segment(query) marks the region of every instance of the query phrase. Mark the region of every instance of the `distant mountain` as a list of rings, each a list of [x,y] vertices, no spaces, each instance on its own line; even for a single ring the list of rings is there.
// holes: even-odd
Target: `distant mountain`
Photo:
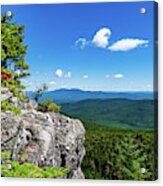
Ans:
[[[152,100],[139,100],[117,99],[106,99],[104,100],[98,99],[94,100],[86,100],[73,103],[62,104],[61,107],[61,111],[66,114],[73,117],[81,119],[85,124],[86,129],[96,129],[96,130],[100,128],[105,129],[111,128],[122,129],[126,129],[149,130],[153,130],[154,128],[155,114],[156,110],[154,106],[154,101]]]
[[[143,92],[112,92],[94,91],[85,91],[78,89],[57,89],[59,90],[49,91],[45,92],[41,98],[40,101],[41,101],[46,98],[50,98],[51,99],[55,102],[60,104],[61,103],[66,103],[75,102],[88,99],[108,99],[123,98],[135,100],[152,99],[153,99],[153,92],[147,92],[149,91]],[[28,95],[32,100],[35,93],[35,92],[27,92]]]

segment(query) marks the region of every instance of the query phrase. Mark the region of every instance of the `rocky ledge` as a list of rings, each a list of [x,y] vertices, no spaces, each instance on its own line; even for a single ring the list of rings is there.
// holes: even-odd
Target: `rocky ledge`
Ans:
[[[12,160],[18,160],[23,163],[23,162],[27,162],[34,163],[39,166],[42,167],[46,165],[51,166],[62,167],[66,167],[70,168],[70,172],[63,177],[66,178],[70,178],[83,179],[84,176],[80,167],[83,158],[85,154],[84,143],[84,138],[85,130],[82,123],[79,120],[70,118],[58,113],[45,113],[39,112],[35,110],[22,110],[22,115],[16,115],[10,112],[1,112],[1,147],[2,151],[12,151]],[[26,154],[26,156],[19,156],[22,154]]]

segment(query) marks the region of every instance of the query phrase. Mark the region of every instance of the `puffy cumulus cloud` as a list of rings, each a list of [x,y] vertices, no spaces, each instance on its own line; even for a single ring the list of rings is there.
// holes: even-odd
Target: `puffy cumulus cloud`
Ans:
[[[55,85],[57,83],[54,81],[50,81],[49,84],[51,85]]]
[[[118,41],[109,47],[107,48],[111,51],[128,51],[136,48],[139,47],[144,46],[142,47],[147,47],[149,42],[148,40],[139,39],[135,39],[125,38],[127,39],[122,39]]]
[[[107,49],[110,51],[115,51],[113,52],[119,51],[123,51],[123,52],[132,50],[139,47],[148,47],[149,43],[149,40],[145,40],[140,38],[127,38],[129,37],[123,38],[110,45],[110,39],[112,32],[110,28],[104,27],[100,29],[94,34],[92,39],[90,40],[88,40],[84,37],[80,37],[80,38],[76,40],[75,45],[76,46],[80,47],[82,50],[85,46],[89,46],[89,47],[93,46],[105,49]]]
[[[62,77],[67,78],[71,78],[72,74],[69,70],[69,72],[64,72],[60,69],[57,69],[55,73],[56,77],[60,78],[64,78]]]
[[[88,43],[87,39],[85,38],[80,38],[76,40],[75,45],[81,48],[81,49],[85,47]]]
[[[55,73],[56,77],[59,77],[60,78],[64,76],[64,74],[62,70],[61,69],[57,69]]]
[[[124,78],[124,75],[122,74],[116,74],[115,73],[114,78],[121,79],[119,78]]]
[[[88,79],[88,75],[84,74],[86,75],[83,75],[83,79]]]
[[[111,30],[108,28],[101,28],[101,29],[97,31],[93,38],[92,43],[93,45],[97,47],[106,48],[109,43],[109,39],[111,34]]]

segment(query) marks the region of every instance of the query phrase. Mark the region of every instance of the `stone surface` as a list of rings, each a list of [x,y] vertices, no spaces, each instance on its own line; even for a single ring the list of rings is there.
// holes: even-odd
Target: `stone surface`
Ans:
[[[10,150],[12,153],[12,160],[18,160],[23,163],[24,162],[30,162],[42,167],[46,165],[50,166],[63,167],[68,167],[72,170],[67,174],[63,177],[66,178],[83,179],[84,176],[80,167],[84,154],[85,156],[84,142],[84,138],[85,130],[82,123],[78,120],[70,118],[58,113],[46,113],[38,112],[35,110],[26,111],[28,110],[22,110],[22,114],[18,116],[10,112],[6,113],[1,113],[1,126],[2,130],[1,145],[2,151]],[[21,156],[21,154],[26,154],[26,156]]]
[[[28,100],[26,104],[27,104],[25,108],[25,105],[24,108],[30,110],[31,109],[32,110],[37,108],[38,106],[37,102],[33,100]]]
[[[5,88],[1,87],[1,101],[6,100],[10,102],[11,106],[12,106],[21,110],[23,109],[24,110],[32,110],[37,108],[38,107],[38,103],[33,100],[30,100],[28,99],[26,94],[24,93],[22,93],[22,97],[24,98],[24,102],[23,102],[17,97],[13,96],[13,93],[7,88]]]
[[[8,90],[10,89],[1,87],[1,101],[9,99],[14,95]]]

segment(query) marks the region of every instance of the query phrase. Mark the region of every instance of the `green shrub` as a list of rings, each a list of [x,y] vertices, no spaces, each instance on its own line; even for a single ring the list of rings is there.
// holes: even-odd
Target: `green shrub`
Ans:
[[[53,103],[52,99],[44,99],[43,102],[40,103],[37,109],[38,110],[44,112],[49,112],[47,111],[52,112],[59,112],[60,110],[60,106],[54,103]]]
[[[1,102],[1,107],[2,111],[9,111],[13,112],[17,114],[20,114],[21,112],[21,110],[15,107],[11,106],[11,102],[10,104],[9,101],[5,100]]]
[[[48,111],[48,108],[51,103],[52,103],[52,99],[44,99],[42,103],[40,105],[45,108],[46,111]]]
[[[11,152],[10,151],[6,151],[1,153],[1,158],[4,159],[9,159],[11,155]]]
[[[64,168],[62,167],[58,169],[55,167],[49,167],[47,166],[43,168],[41,168],[35,165],[36,164],[28,163],[20,164],[19,161],[12,161],[10,160],[11,156],[11,152],[10,151],[6,151],[1,153],[1,158],[3,163],[1,166],[1,173],[3,177],[15,177],[32,178],[54,178],[61,177],[65,174],[69,172],[71,170],[68,168]],[[28,155],[23,153],[22,155],[21,153],[19,158],[21,158]]]
[[[1,166],[1,169],[2,177],[13,177],[30,178],[54,178],[61,177],[65,174],[69,172],[71,170],[68,168],[64,168],[62,167],[58,169],[55,168],[57,167],[50,167],[46,166],[45,168],[40,168],[37,166],[33,164],[29,163],[20,164],[18,161],[15,161],[7,160],[6,163]]]
[[[54,103],[51,103],[48,107],[48,111],[53,112],[59,112],[60,111],[60,107],[62,107]]]

